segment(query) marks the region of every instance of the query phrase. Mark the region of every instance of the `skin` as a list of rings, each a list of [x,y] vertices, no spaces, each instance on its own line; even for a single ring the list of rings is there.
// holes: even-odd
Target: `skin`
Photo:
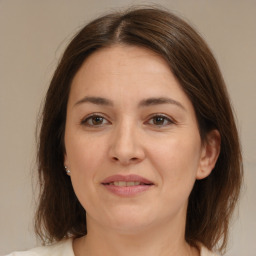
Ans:
[[[76,194],[82,206],[86,209],[88,232],[87,236],[74,241],[73,247],[76,255],[107,255],[128,255],[199,255],[198,250],[189,246],[185,240],[185,233],[186,213],[188,198],[196,179],[201,179],[207,177],[213,168],[218,156],[220,141],[218,131],[213,131],[207,135],[207,142],[202,143],[193,106],[164,60],[154,53],[146,49],[133,46],[115,45],[97,51],[85,61],[73,79],[67,109],[67,115],[65,135],[65,145],[66,149],[65,164],[71,172],[70,176]],[[154,184],[148,190],[133,196],[124,197],[111,193],[102,185],[102,181],[108,177],[117,174],[125,175],[134,174],[139,175],[149,180]],[[146,100],[154,98],[165,98],[172,99],[165,103],[157,101],[149,105]],[[108,104],[93,100],[84,97],[100,97],[107,100]]]

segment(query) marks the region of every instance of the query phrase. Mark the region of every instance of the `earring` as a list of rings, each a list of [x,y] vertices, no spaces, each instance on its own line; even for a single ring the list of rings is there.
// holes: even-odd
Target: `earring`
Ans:
[[[67,166],[63,166],[65,167],[66,174],[69,175],[70,175],[71,172],[70,171]]]

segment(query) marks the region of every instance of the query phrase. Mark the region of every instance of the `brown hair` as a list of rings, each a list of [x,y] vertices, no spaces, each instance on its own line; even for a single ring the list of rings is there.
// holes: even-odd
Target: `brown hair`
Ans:
[[[181,86],[193,104],[197,118],[202,141],[206,139],[205,135],[212,129],[217,129],[221,136],[221,151],[215,167],[210,176],[202,180],[197,180],[189,198],[185,237],[187,242],[194,246],[199,242],[211,249],[217,246],[217,242],[222,241],[218,244],[220,251],[225,249],[227,241],[229,222],[239,195],[242,178],[242,161],[239,140],[231,106],[223,79],[215,59],[205,42],[187,23],[171,13],[157,8],[136,8],[121,12],[116,12],[99,18],[86,25],[74,38],[68,46],[56,70],[47,93],[43,110],[38,152],[38,162],[39,178],[41,187],[40,200],[36,216],[36,232],[45,241],[58,241],[68,236],[79,237],[86,234],[86,212],[80,204],[73,190],[70,179],[66,174],[63,166],[65,149],[63,137],[65,131],[66,111],[71,83],[73,78],[87,57],[94,52],[101,48],[116,44],[134,45],[148,48],[162,56],[169,65],[170,69],[177,78]]]

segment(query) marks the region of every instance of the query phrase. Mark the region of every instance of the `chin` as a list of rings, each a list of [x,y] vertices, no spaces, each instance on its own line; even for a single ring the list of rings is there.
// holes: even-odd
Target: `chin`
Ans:
[[[126,235],[138,233],[142,231],[144,231],[151,226],[155,219],[149,212],[141,211],[138,209],[132,209],[126,208],[126,210],[123,209],[113,213],[108,213],[108,214],[105,219],[106,221],[106,227],[107,225],[109,229],[112,229],[118,231],[118,233]]]

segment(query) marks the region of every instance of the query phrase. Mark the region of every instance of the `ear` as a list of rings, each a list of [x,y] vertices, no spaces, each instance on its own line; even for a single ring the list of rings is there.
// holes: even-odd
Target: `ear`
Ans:
[[[210,174],[214,167],[217,161],[220,151],[221,139],[220,134],[218,130],[211,130],[206,136],[205,142],[203,142],[201,156],[198,170],[197,172],[196,179],[203,179],[210,175]]]

